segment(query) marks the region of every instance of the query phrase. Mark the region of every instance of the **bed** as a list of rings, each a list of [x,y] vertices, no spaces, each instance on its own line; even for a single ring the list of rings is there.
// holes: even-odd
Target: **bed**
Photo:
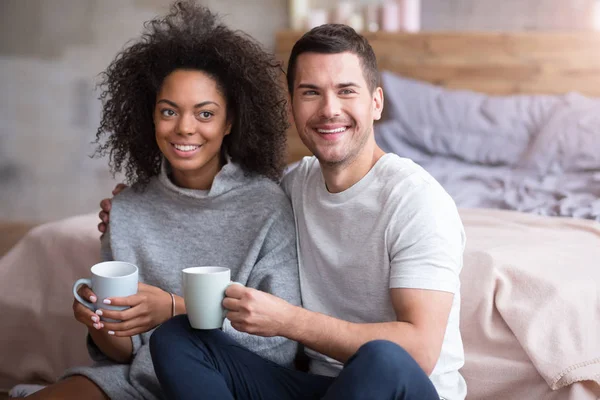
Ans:
[[[375,33],[367,35],[378,57],[386,98],[385,119],[376,125],[376,138],[383,149],[413,158],[440,180],[458,204],[468,238],[461,278],[462,307],[461,326],[466,358],[462,372],[468,384],[468,399],[553,399],[583,400],[600,399],[600,267],[600,230],[598,206],[600,137],[596,97],[600,97],[600,35],[589,33],[438,33],[404,34]],[[83,340],[85,330],[71,317],[71,285],[99,259],[99,234],[96,229],[97,215],[87,214],[37,226],[0,224],[0,244],[11,251],[0,255],[0,390],[24,382],[50,383],[68,366],[89,363]],[[279,32],[276,41],[276,54],[285,61],[299,32]],[[309,154],[292,128],[289,133],[289,162]]]

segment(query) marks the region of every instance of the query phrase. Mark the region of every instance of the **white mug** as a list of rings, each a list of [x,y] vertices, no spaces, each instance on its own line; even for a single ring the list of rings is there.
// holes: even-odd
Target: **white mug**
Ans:
[[[241,284],[230,280],[231,276],[231,272],[229,268],[213,266],[207,266],[203,267],[193,267],[182,270],[183,291],[186,309],[189,321],[192,328],[199,329],[213,329],[222,328],[226,312],[222,305],[227,287],[233,284]]]
[[[100,304],[102,308],[109,310],[115,310],[120,311],[129,307],[123,306],[116,306],[103,304],[104,299],[112,297],[125,297],[133,295],[137,293],[138,283],[138,268],[134,264],[118,261],[109,261],[96,264],[91,269],[91,279],[83,278],[76,281],[73,286],[73,294],[76,300],[91,310],[96,311],[98,307],[97,304]],[[82,298],[77,292],[79,287],[84,284],[91,288],[97,298],[96,304],[91,303]],[[102,318],[104,321],[117,322],[112,319]]]

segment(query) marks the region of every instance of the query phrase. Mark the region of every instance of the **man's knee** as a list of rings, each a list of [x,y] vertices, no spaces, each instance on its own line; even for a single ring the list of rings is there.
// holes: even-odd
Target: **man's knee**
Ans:
[[[338,379],[343,379],[343,387],[352,389],[350,393],[343,391],[345,398],[353,399],[372,398],[407,398],[434,399],[438,398],[434,387],[429,378],[412,357],[400,346],[390,341],[382,340],[376,340],[364,344],[346,364]]]
[[[410,366],[419,366],[409,353],[397,344],[386,340],[374,340],[367,343],[360,347],[354,357],[362,364],[383,367],[382,369],[378,368],[378,371],[384,370],[388,373],[394,375],[399,374]]]

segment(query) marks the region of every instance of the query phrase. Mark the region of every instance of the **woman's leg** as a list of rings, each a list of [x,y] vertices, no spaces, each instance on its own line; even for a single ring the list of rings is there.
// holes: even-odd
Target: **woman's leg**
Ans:
[[[332,378],[313,375],[283,367],[263,358],[241,346],[221,330],[193,330],[184,314],[173,318],[159,327],[153,334],[150,340],[150,348],[156,374],[161,384],[163,392],[167,398],[182,400],[191,399],[207,399],[232,400],[236,398],[245,400],[262,399],[284,400],[289,399],[318,399],[324,394],[332,381]]]
[[[77,400],[81,399],[98,400],[109,400],[109,398],[94,382],[83,376],[79,375],[75,375],[62,380],[26,397],[27,400]]]

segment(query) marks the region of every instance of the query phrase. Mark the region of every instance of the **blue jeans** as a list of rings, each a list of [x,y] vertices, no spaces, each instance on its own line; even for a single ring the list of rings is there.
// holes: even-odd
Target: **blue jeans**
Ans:
[[[254,400],[319,399],[333,400],[344,399],[376,400],[401,399],[438,400],[439,396],[430,380],[410,355],[398,345],[388,341],[379,340],[366,343],[347,362],[337,378],[325,377],[287,368],[265,359],[244,348],[220,330],[195,330],[191,328],[186,315],[180,315],[163,324],[151,335],[150,348],[156,374],[168,399]]]

